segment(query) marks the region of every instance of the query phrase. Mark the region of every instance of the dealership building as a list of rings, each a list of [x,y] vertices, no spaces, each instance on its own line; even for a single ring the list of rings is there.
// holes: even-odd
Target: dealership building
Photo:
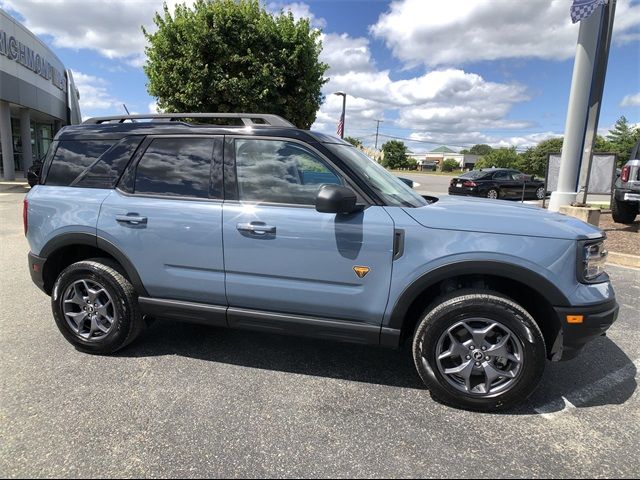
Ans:
[[[24,175],[33,162],[43,156],[57,131],[65,125],[80,123],[79,97],[71,73],[44,43],[7,13],[0,9],[0,151],[2,159],[0,166],[2,177],[6,180],[14,180],[18,171]]]

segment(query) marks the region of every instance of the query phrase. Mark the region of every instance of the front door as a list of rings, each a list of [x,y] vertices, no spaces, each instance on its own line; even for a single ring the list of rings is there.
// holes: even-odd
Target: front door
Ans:
[[[348,180],[329,161],[307,145],[298,142],[252,138],[229,139],[225,155],[235,157],[234,201],[225,200],[223,215],[227,299],[231,307],[352,321],[380,325],[387,300],[391,275],[394,230],[392,218],[380,206],[370,206],[357,214],[337,215],[317,212],[314,207],[315,195],[322,184],[330,183],[348,185]],[[365,267],[370,270],[363,277],[356,273],[355,267]]]
[[[137,270],[146,289],[151,297],[198,302],[226,306],[222,241],[222,137],[183,136],[148,138],[140,148],[141,152],[124,174],[118,189],[114,190],[103,203],[98,222],[98,236],[112,243],[129,258]]]

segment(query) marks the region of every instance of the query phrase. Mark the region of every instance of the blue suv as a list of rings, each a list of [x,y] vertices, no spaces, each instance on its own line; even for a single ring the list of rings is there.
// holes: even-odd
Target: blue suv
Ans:
[[[586,342],[604,333],[617,317],[618,307],[604,264],[606,260],[603,232],[580,221],[534,207],[484,199],[420,196],[354,147],[334,137],[298,129],[278,116],[251,114],[166,114],[162,115],[97,118],[60,130],[45,158],[38,183],[24,199],[25,232],[30,246],[29,269],[34,282],[51,297],[54,320],[64,337],[80,351],[108,355],[130,344],[154,317],[397,348],[409,341],[417,371],[434,397],[453,406],[484,411],[506,408],[522,401],[535,389],[547,361],[572,359]]]

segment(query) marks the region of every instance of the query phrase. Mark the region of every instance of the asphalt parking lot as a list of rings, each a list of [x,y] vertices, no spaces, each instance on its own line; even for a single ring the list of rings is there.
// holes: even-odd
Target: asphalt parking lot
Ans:
[[[596,339],[575,361],[548,365],[540,388],[520,409],[504,414],[479,414],[451,409],[434,401],[422,386],[406,352],[157,321],[136,343],[114,357],[100,357],[77,353],[59,334],[50,315],[49,299],[31,283],[26,266],[27,245],[22,232],[21,205],[23,193],[0,193],[0,476],[129,477],[167,476],[172,477],[388,477],[425,476],[478,478],[521,477],[640,477],[640,398],[637,387],[640,358],[640,270],[609,267],[621,305],[620,317],[607,338]]]

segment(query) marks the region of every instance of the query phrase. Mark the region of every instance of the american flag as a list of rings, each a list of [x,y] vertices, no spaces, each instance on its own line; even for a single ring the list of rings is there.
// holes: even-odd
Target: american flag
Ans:
[[[595,11],[599,6],[608,4],[608,0],[573,0],[573,2],[570,10],[573,23],[589,18]]]
[[[344,116],[342,113],[337,127],[337,135],[341,138],[343,138],[344,132]]]

